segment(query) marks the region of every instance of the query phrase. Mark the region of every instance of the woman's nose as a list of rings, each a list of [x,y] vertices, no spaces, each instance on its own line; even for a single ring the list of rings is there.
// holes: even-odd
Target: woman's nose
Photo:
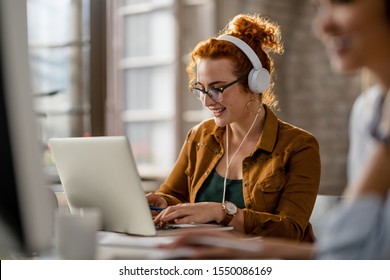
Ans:
[[[205,94],[203,98],[205,99],[203,99],[203,103],[206,107],[208,106],[216,103],[216,101],[215,101],[207,94]]]

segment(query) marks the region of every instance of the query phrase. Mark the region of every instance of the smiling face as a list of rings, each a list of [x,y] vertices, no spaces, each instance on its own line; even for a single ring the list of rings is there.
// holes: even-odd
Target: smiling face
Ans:
[[[368,68],[380,75],[378,71],[384,71],[384,68],[388,68],[388,62],[390,58],[390,24],[386,17],[386,0],[319,0],[319,7],[316,18],[313,23],[313,28],[316,34],[325,46],[333,69],[338,72],[344,73],[353,72],[364,67]]]
[[[214,102],[207,94],[203,103],[213,114],[216,124],[221,127],[236,122],[238,123],[247,121],[249,113],[246,109],[246,104],[249,102],[251,95],[245,92],[239,82],[223,90],[223,100],[220,102]],[[205,90],[209,90],[210,88],[221,87],[239,78],[233,74],[233,67],[229,59],[200,59],[197,64],[197,81]]]

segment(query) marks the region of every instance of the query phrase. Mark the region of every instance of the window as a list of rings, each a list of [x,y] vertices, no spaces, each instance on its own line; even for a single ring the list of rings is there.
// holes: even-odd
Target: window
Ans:
[[[32,78],[32,87],[35,103],[35,108],[42,137],[42,142],[47,170],[54,170],[52,161],[47,150],[47,140],[52,137],[64,137],[89,135],[91,131],[89,91],[90,84],[89,80],[90,76],[89,65],[90,56],[89,1],[85,0],[74,1],[70,0],[27,0],[27,7],[29,53]]]
[[[118,98],[115,104],[119,109],[115,122],[119,122],[118,129],[112,134],[123,134],[129,137],[140,172],[143,176],[156,175],[163,175],[173,165],[174,159],[176,126],[175,121],[177,115],[175,98],[176,90],[176,70],[175,59],[177,35],[175,31],[176,20],[175,15],[175,4],[173,0],[144,1],[129,0],[125,1],[112,1],[115,24],[115,30],[120,31],[113,34],[117,46],[115,50],[117,58],[113,62],[116,67],[114,71],[118,90]]]
[[[43,139],[45,143],[49,137],[81,136],[85,132],[90,131],[88,121],[89,108],[87,92],[88,92],[89,58],[90,47],[89,43],[88,12],[88,1],[82,1],[60,0],[56,1],[44,0],[28,0],[28,22],[29,44],[33,91],[36,97],[36,111],[41,120]]]
[[[143,0],[128,0],[126,1],[110,1],[110,12],[111,18],[109,31],[112,37],[112,52],[109,56],[110,64],[114,66],[109,84],[107,127],[109,134],[121,134],[128,135],[142,177],[165,177],[174,164],[188,128],[205,116],[201,104],[188,93],[185,69],[185,64],[188,60],[186,52],[200,40],[213,35],[214,29],[214,1]]]
[[[36,96],[36,109],[42,135],[42,142],[45,148],[48,139],[52,137],[62,137],[92,135],[127,135],[131,143],[142,178],[162,178],[166,176],[173,165],[189,128],[206,117],[208,113],[196,99],[188,93],[185,66],[188,61],[188,51],[201,40],[207,38],[215,33],[215,1],[197,0],[93,0],[28,0],[29,41],[33,78],[33,91]],[[48,165],[52,164],[50,157],[46,157]]]

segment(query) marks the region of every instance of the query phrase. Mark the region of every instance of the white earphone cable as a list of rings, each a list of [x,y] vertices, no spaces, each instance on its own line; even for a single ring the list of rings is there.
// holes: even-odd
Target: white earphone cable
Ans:
[[[222,199],[222,203],[225,201],[226,187],[227,180],[229,167],[233,160],[236,155],[242,146],[253,127],[256,121],[259,114],[260,113],[257,113],[253,122],[251,125],[251,126],[237,149],[230,160],[229,162],[229,139],[228,141],[229,135],[228,136],[229,131],[229,127],[230,126],[226,125],[226,169],[224,179],[224,186]]]

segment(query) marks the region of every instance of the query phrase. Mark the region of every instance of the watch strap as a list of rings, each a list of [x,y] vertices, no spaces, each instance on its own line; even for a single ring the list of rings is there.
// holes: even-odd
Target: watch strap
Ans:
[[[227,213],[226,212],[225,210],[225,215],[224,219],[219,223],[224,226],[228,226],[229,224],[232,220],[234,216]]]

